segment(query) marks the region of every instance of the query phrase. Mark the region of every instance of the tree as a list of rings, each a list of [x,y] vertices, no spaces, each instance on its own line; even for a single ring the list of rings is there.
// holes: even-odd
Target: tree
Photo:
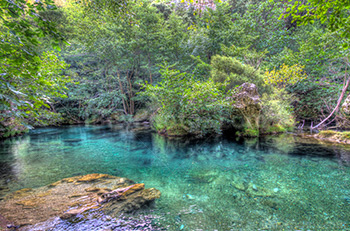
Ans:
[[[18,119],[26,117],[28,115],[39,117],[41,106],[49,107],[48,105],[51,96],[64,96],[64,84],[68,82],[69,78],[60,74],[60,71],[66,67],[65,63],[59,60],[55,53],[51,52],[40,54],[38,50],[41,38],[48,36],[51,38],[53,47],[57,47],[64,39],[58,34],[53,22],[45,19],[42,15],[43,12],[54,10],[55,6],[52,0],[36,1],[33,3],[23,0],[18,0],[14,1],[1,1],[0,20],[0,40],[2,41],[0,45],[0,106],[1,118],[0,123],[5,129],[10,119]]]
[[[191,134],[199,136],[203,136],[213,133],[221,133],[223,121],[230,116],[231,108],[229,97],[233,91],[226,92],[226,84],[216,83],[212,80],[201,81],[195,80],[194,76],[175,70],[173,66],[164,65],[161,70],[162,80],[157,85],[145,84],[145,92],[140,93],[149,97],[152,103],[158,106],[157,112],[154,114],[152,126],[159,132],[171,136],[179,136]]]
[[[333,32],[337,31],[341,36],[347,39],[350,39],[350,0],[307,0],[307,2],[303,3],[300,1],[295,1],[294,4],[286,9],[286,13],[282,14],[280,18],[290,16],[301,25],[306,25],[309,23],[313,23],[317,20],[320,20],[322,24],[324,24]],[[350,46],[349,41],[344,41],[344,47],[347,48]]]
[[[186,63],[186,52],[183,46],[188,30],[183,18],[174,12],[167,14],[162,13],[160,5],[152,5],[150,1],[141,0],[136,2],[130,2],[128,8],[133,14],[128,17],[115,16],[102,12],[96,17],[95,12],[84,12],[85,8],[75,3],[67,4],[63,9],[69,22],[67,26],[73,32],[66,35],[73,45],[62,50],[62,55],[71,66],[69,70],[80,85],[71,86],[68,99],[60,99],[57,106],[59,111],[71,118],[74,122],[100,122],[120,115],[121,119],[129,118],[134,115],[137,109],[143,106],[146,101],[140,96],[136,95],[144,81],[155,84],[159,79],[159,63],[166,60],[170,63]]]

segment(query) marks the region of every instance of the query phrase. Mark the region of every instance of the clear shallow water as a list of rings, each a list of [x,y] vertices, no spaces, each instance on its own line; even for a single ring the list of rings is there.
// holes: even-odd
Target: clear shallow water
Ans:
[[[208,138],[204,140],[176,139],[168,139],[146,130],[136,131],[118,126],[74,126],[70,127],[36,129],[26,136],[4,140],[0,144],[0,195],[17,189],[43,186],[67,177],[92,173],[105,173],[125,177],[158,189],[162,192],[162,197],[157,201],[154,211],[146,211],[149,215],[159,218],[160,226],[170,230],[293,230],[350,230],[350,149],[344,146],[321,145],[289,135],[259,139],[249,139],[237,141],[231,137]],[[55,230],[79,230],[79,224],[57,224]],[[84,229],[99,230],[99,227],[93,226],[96,222],[84,221]]]

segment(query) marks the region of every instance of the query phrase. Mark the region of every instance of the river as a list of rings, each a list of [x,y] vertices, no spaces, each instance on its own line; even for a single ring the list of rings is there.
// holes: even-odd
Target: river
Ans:
[[[228,134],[203,139],[177,138],[171,139],[160,136],[148,129],[108,125],[104,126],[70,126],[55,128],[44,128],[36,129],[24,136],[7,139],[0,142],[0,196],[18,189],[44,186],[66,177],[95,173],[105,173],[129,178],[135,181],[160,190],[163,196],[155,202],[155,208],[145,212],[157,219],[157,224],[165,230],[259,230],[350,230],[350,148],[343,145],[321,144],[314,141],[299,138],[291,134],[253,139],[239,139]],[[51,226],[51,230],[86,230],[86,224],[91,231],[103,229],[84,220],[84,229],[77,223],[57,222]],[[127,216],[141,216],[136,213]]]

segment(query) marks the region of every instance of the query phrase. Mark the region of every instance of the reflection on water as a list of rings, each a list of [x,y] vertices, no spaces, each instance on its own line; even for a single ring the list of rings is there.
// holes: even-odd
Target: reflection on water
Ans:
[[[304,139],[302,143],[297,137],[290,135],[275,136],[262,139],[245,139],[237,140],[233,137],[212,137],[201,140],[181,139],[168,139],[146,130],[133,131],[119,126],[74,126],[70,127],[37,129],[25,136],[6,140],[0,143],[0,197],[9,191],[29,187],[39,187],[66,177],[91,173],[104,173],[126,177],[138,182],[144,182],[147,187],[154,187],[162,191],[162,196],[156,203],[156,209],[149,213],[156,217],[161,217],[159,223],[168,230],[240,230],[255,230],[259,229],[274,230],[308,229],[313,230],[343,230],[350,229],[350,177],[349,173],[350,149],[345,146],[323,145]],[[78,229],[76,225],[62,224],[56,224],[56,230],[68,229]],[[94,226],[90,230],[100,230]],[[84,222],[85,227],[90,222]]]

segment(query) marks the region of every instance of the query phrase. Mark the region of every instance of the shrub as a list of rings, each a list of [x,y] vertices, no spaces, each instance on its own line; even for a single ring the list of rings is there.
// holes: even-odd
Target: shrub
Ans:
[[[193,76],[174,70],[168,66],[161,69],[162,81],[154,86],[149,84],[145,86],[145,93],[140,93],[149,96],[152,102],[158,105],[159,109],[153,119],[152,123],[154,128],[160,132],[167,132],[168,135],[178,135],[193,134],[201,136],[211,133],[221,133],[221,125],[224,119],[224,115],[229,115],[230,106],[228,101],[225,96],[226,95],[225,84],[215,83],[211,80],[203,81],[195,81]]]
[[[281,88],[284,88],[289,85],[293,85],[299,82],[307,77],[303,70],[304,66],[302,66],[298,64],[291,66],[286,65],[283,63],[280,69],[276,71],[275,67],[272,71],[266,71],[264,76],[265,76],[264,80],[266,84]]]
[[[259,70],[255,69],[251,66],[242,64],[241,62],[234,58],[223,56],[217,55],[212,57],[211,66],[212,66],[211,73],[211,77],[215,83],[223,83],[226,81],[228,81],[227,91],[228,90],[235,88],[235,87],[244,83],[254,83],[258,88],[261,92],[265,92],[266,86],[264,83],[264,79]]]
[[[288,131],[294,129],[295,120],[293,114],[291,103],[294,98],[283,89],[274,88],[272,94],[263,94],[262,99],[261,97],[262,103],[262,115],[260,121],[260,130],[262,134],[276,133]]]

